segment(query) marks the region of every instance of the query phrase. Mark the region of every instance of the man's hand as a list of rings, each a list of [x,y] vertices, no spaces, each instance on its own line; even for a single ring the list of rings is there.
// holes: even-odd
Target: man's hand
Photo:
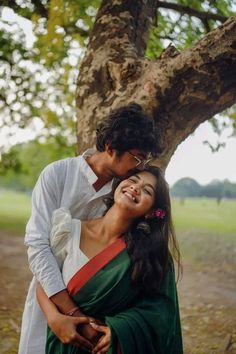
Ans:
[[[90,319],[87,317],[78,317],[66,316],[57,312],[50,320],[48,324],[51,329],[61,342],[65,344],[70,344],[76,346],[85,350],[92,351],[93,347],[92,343],[77,332],[77,327],[81,325],[89,325]]]

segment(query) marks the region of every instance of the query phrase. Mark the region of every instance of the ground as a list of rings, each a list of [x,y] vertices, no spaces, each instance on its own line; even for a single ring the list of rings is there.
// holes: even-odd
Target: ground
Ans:
[[[180,307],[184,342],[184,354],[236,354],[236,272],[232,268],[231,258],[223,255],[222,259],[218,258],[211,260],[211,264],[201,269],[194,266],[189,262],[184,261],[183,264],[184,271],[182,279],[178,281]],[[27,264],[26,251],[24,246],[22,237],[15,236],[7,233],[0,232],[0,247],[1,251],[0,258],[1,279],[0,280],[0,354],[11,354],[17,353],[21,316],[26,293],[31,277]]]

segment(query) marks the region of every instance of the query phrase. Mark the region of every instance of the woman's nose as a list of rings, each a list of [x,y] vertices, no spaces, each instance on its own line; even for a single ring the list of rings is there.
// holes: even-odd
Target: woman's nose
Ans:
[[[140,191],[140,186],[139,188],[138,184],[134,184],[136,185],[132,185],[130,186],[131,190],[132,190],[137,193],[141,192]]]

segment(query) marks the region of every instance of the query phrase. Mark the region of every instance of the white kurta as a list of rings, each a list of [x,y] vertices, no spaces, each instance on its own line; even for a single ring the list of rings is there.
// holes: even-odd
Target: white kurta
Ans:
[[[90,219],[101,216],[105,208],[102,197],[111,191],[112,182],[108,183],[97,192],[94,190],[93,185],[96,181],[97,177],[87,163],[85,157],[94,153],[94,150],[87,150],[84,155],[57,161],[47,166],[40,175],[32,194],[32,213],[26,228],[25,244],[28,246],[28,256],[30,269],[34,275],[28,293],[23,314],[19,350],[18,354],[44,354],[46,335],[46,321],[36,299],[36,279],[40,282],[49,297],[64,289],[65,285],[59,268],[56,260],[52,253],[50,246],[50,237],[52,213],[56,209],[63,207],[69,209],[73,218],[82,219]]]

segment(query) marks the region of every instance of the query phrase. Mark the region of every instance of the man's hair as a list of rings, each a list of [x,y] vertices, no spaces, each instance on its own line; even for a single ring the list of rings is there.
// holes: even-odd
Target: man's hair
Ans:
[[[126,151],[133,149],[137,149],[146,152],[151,152],[153,156],[156,156],[158,151],[158,145],[159,139],[154,124],[153,119],[144,112],[139,104],[133,103],[119,108],[111,112],[98,126],[96,132],[96,149],[101,152],[105,150],[105,144],[109,144],[116,150],[118,155],[120,155]]]

